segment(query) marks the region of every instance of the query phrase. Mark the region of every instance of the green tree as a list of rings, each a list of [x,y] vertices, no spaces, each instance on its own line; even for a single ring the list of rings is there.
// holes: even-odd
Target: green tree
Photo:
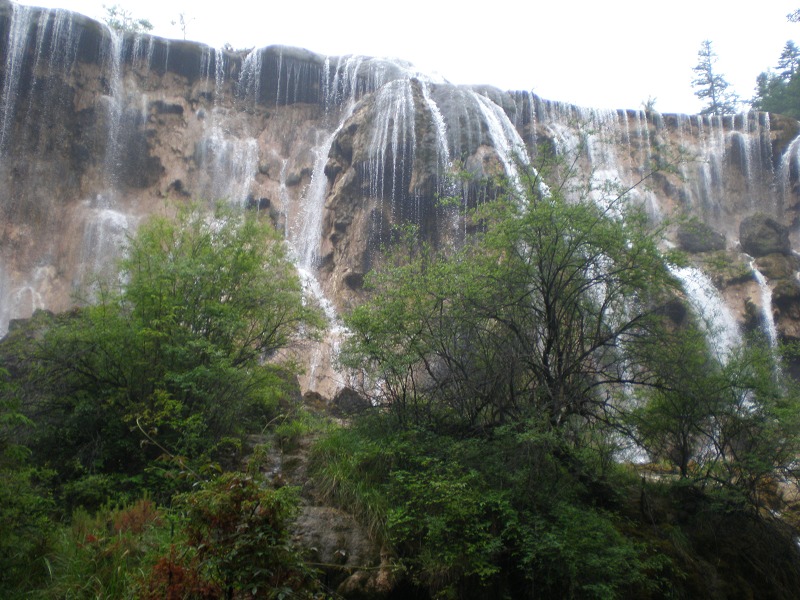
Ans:
[[[104,22],[111,28],[117,31],[126,32],[148,32],[153,30],[153,24],[147,19],[134,17],[131,12],[118,4],[110,5],[102,5],[105,11]]]
[[[777,72],[769,71],[763,72],[758,76],[756,84],[756,92],[751,104],[754,109],[786,115],[795,118],[800,117],[800,74],[797,69],[800,59],[800,50],[792,41],[788,41],[783,50],[776,67]]]
[[[284,388],[286,369],[275,356],[304,330],[310,332],[320,321],[317,311],[303,302],[300,284],[283,242],[266,220],[252,213],[238,213],[220,206],[211,214],[198,209],[181,210],[176,218],[155,217],[140,227],[121,263],[118,284],[105,283],[95,288],[95,303],[70,316],[63,317],[46,334],[37,355],[39,370],[32,374],[38,386],[48,384],[47,417],[41,422],[40,448],[48,457],[61,456],[64,465],[73,465],[74,476],[125,474],[138,477],[147,462],[164,452],[196,459],[219,452],[249,419],[267,415]]]
[[[671,284],[654,236],[646,230],[645,217],[618,198],[602,209],[590,199],[571,203],[559,192],[541,194],[539,174],[531,170],[522,178],[520,193],[511,188],[504,201],[486,207],[477,215],[484,232],[449,257],[422,247],[404,264],[396,262],[372,279],[375,295],[347,319],[353,333],[345,356],[351,365],[369,365],[375,380],[382,382],[383,400],[402,420],[444,422],[476,431],[534,416],[559,429],[577,420],[603,418],[614,411],[618,393],[636,376],[633,357],[638,344],[660,320],[656,308],[664,300]]]
[[[410,582],[439,597],[599,598],[660,597],[664,575],[682,597],[708,596],[706,586],[687,583],[674,570],[694,568],[686,554],[703,554],[681,540],[693,532],[686,515],[705,523],[710,513],[736,533],[739,519],[758,521],[764,507],[776,508],[776,482],[792,481],[799,436],[797,395],[781,382],[770,353],[753,342],[723,365],[711,352],[703,330],[689,310],[674,310],[682,295],[659,249],[659,235],[635,207],[626,207],[624,193],[600,204],[589,187],[579,200],[565,198],[565,185],[541,186],[543,170],[523,169],[518,181],[471,215],[474,234],[461,249],[439,249],[417,242],[414,230],[368,278],[370,298],[347,317],[351,332],[342,357],[349,366],[365,369],[365,388],[376,408],[319,444],[311,468],[322,491],[369,520],[390,545]],[[648,482],[618,465],[620,447],[635,446],[681,475]],[[795,558],[789,535],[773,538]],[[782,570],[761,562],[770,577]],[[782,592],[791,585],[762,585]]]
[[[187,546],[195,552],[195,567],[200,574],[222,591],[217,597],[232,598],[315,598],[318,585],[313,573],[305,564],[299,551],[292,543],[289,525],[298,513],[298,500],[295,488],[268,489],[263,481],[238,473],[227,473],[205,484],[195,491],[179,496],[175,501],[186,510]],[[164,581],[163,589],[151,589],[151,598],[163,597],[169,592],[185,597],[190,590],[181,590],[176,581]]]
[[[700,100],[707,103],[700,114],[722,115],[735,113],[737,109],[738,97],[728,89],[730,85],[722,74],[718,73],[715,68],[718,58],[712,47],[711,40],[704,40],[698,53],[698,63],[693,69],[695,76],[691,84],[696,88],[695,94]]]
[[[779,59],[777,67],[781,78],[785,81],[789,81],[797,74],[800,63],[800,50],[793,41],[789,40],[784,47]]]
[[[8,598],[21,597],[23,593],[44,576],[44,555],[48,548],[48,534],[53,525],[49,517],[54,504],[41,482],[47,475],[32,467],[29,461],[30,450],[18,442],[17,429],[30,426],[30,421],[21,414],[18,397],[7,381],[8,373],[0,368],[0,388],[4,393],[0,400],[0,594]]]

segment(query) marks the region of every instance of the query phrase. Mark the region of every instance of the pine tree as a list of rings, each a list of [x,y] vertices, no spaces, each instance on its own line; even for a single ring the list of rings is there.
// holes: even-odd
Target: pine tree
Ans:
[[[800,50],[793,41],[789,40],[786,44],[780,56],[777,66],[780,76],[785,82],[791,80],[798,71],[800,64]]]
[[[761,111],[777,113],[796,118],[800,117],[800,50],[794,42],[788,41],[784,47],[775,69],[760,73],[756,82],[755,95],[750,103],[753,109]]]
[[[737,112],[738,95],[728,90],[730,85],[724,77],[715,71],[714,66],[719,59],[712,48],[711,41],[706,40],[701,43],[701,48],[698,52],[698,63],[692,70],[697,74],[691,85],[696,88],[695,94],[698,98],[706,102],[706,106],[702,109],[700,114],[723,115]]]

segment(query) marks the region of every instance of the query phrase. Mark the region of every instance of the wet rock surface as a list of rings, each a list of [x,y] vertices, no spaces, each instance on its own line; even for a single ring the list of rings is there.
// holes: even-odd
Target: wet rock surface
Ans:
[[[729,252],[725,261],[750,268],[736,247],[756,258],[776,298],[778,334],[791,339],[797,334],[792,299],[797,265],[787,260],[798,243],[794,225],[800,218],[797,122],[763,112],[723,117],[669,115],[633,110],[596,110],[545,100],[529,92],[507,92],[488,86],[456,86],[424,75],[405,62],[355,56],[327,57],[302,49],[274,45],[241,53],[141,34],[117,35],[98,23],[74,13],[23,7],[0,0],[0,184],[0,329],[40,308],[62,311],[97,274],[111,273],[127,237],[150,214],[172,210],[176,203],[224,201],[267,212],[297,254],[299,264],[319,285],[314,293],[339,312],[364,299],[364,276],[381,261],[398,228],[413,224],[422,238],[437,247],[458,246],[470,232],[467,212],[499,192],[475,178],[500,174],[512,177],[522,163],[541,164],[549,151],[565,160],[551,169],[564,188],[603,202],[624,190],[626,201],[642,208],[655,225],[675,217],[689,217],[692,225],[670,230],[670,240],[702,264],[701,255]],[[348,383],[331,359],[340,340],[331,337],[316,348],[297,348],[297,357],[309,367],[301,385],[331,402]],[[750,280],[721,274],[712,278],[742,324],[748,302],[760,310],[762,298]],[[471,173],[472,181],[453,180],[460,171]]]

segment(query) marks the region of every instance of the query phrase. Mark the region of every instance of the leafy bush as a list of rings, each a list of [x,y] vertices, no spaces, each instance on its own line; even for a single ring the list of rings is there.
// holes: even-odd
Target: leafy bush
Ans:
[[[203,485],[199,490],[179,497],[177,502],[186,509],[187,520],[185,526],[188,547],[195,553],[197,569],[204,579],[224,591],[227,597],[281,598],[290,595],[294,597],[311,597],[317,585],[312,572],[306,567],[298,551],[292,546],[288,525],[297,513],[297,495],[294,489],[286,487],[275,490],[267,489],[260,480],[238,473],[229,473]]]
[[[120,508],[104,508],[92,516],[80,509],[74,513],[71,524],[56,531],[53,550],[48,560],[50,576],[44,591],[45,597],[94,598],[138,598],[141,574],[150,568],[162,550],[170,541],[172,528],[164,511],[157,508],[152,501],[144,499]]]
[[[127,496],[112,498],[120,502],[138,496],[143,487],[151,488],[163,502],[181,485],[171,488],[154,462],[161,457],[173,457],[183,470],[200,473],[208,464],[236,462],[235,445],[230,442],[246,428],[272,419],[280,399],[290,393],[292,366],[279,364],[274,354],[304,332],[309,335],[320,322],[319,312],[302,301],[300,284],[285,247],[267,220],[254,214],[238,212],[219,206],[213,214],[194,208],[182,209],[174,219],[154,217],[140,227],[120,265],[119,280],[99,283],[92,291],[94,304],[48,322],[34,343],[32,359],[21,366],[31,398],[28,409],[39,415],[31,446],[36,460],[54,466],[72,502],[96,508],[105,498],[106,483],[113,481]],[[95,496],[90,493],[97,482],[101,483]]]

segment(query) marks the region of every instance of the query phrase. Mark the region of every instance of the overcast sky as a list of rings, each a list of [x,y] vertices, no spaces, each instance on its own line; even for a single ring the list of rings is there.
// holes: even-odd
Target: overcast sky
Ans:
[[[787,22],[786,14],[800,7],[800,0],[762,0],[744,5],[730,0],[572,0],[488,0],[398,0],[392,4],[374,0],[280,0],[264,1],[226,0],[222,2],[173,0],[26,0],[24,4],[68,8],[99,19],[106,13],[102,5],[118,4],[153,23],[157,35],[182,38],[180,27],[171,24],[183,12],[187,19],[187,38],[218,46],[228,43],[237,48],[286,44],[329,55],[354,54],[397,57],[413,62],[422,72],[437,73],[454,83],[489,84],[505,89],[532,90],[544,98],[600,108],[638,108],[649,98],[653,98],[658,111],[696,113],[703,106],[693,93],[691,82],[701,42],[708,38],[719,57],[716,67],[742,99],[751,100],[757,75],[775,65],[787,40],[800,41],[800,25]]]

